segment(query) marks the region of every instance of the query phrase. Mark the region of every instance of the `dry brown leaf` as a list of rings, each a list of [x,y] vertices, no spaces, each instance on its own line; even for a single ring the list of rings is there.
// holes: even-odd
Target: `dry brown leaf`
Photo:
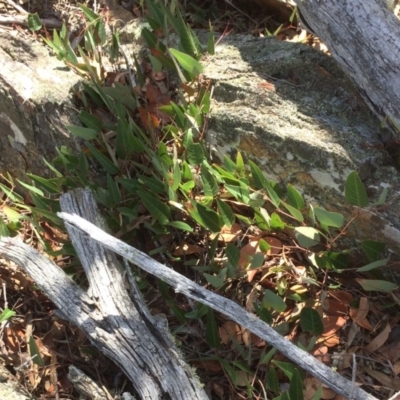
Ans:
[[[219,328],[219,333],[221,340],[222,344],[226,344],[230,342],[232,338],[238,342],[238,343],[242,343],[243,342],[242,337],[241,328],[239,325],[232,321],[227,321],[220,327]]]
[[[180,256],[192,254],[197,254],[202,253],[204,249],[202,247],[192,244],[188,244],[186,243],[181,246],[177,246],[173,252],[173,255],[176,256]]]
[[[322,389],[322,396],[321,398],[325,400],[335,399],[336,395],[336,392],[335,392],[331,389],[323,386]]]
[[[221,230],[219,234],[219,239],[221,239],[226,243],[230,243],[236,240],[242,233],[242,231],[240,225],[236,223],[235,223],[230,227],[224,226]],[[218,235],[214,233],[210,235],[210,239],[212,240]]]
[[[324,303],[324,309],[327,314],[334,315],[338,315],[343,316],[347,314],[348,312],[348,305],[345,304],[337,300],[333,299],[327,298]]]
[[[346,318],[344,318],[340,316],[329,315],[323,318],[324,329],[324,333],[323,331],[322,336],[330,336],[335,333],[340,329],[341,329],[346,322]]]
[[[192,364],[199,368],[204,369],[210,372],[220,372],[222,369],[221,364],[216,360],[195,360],[190,363]]]
[[[359,308],[351,308],[350,311],[350,317],[359,325],[364,328],[372,331],[373,329],[366,317],[369,311],[369,303],[367,298],[366,297],[362,297],[359,304]]]
[[[253,313],[254,309],[254,304],[257,303],[258,298],[259,294],[259,289],[258,291],[257,285],[254,285],[249,294],[247,295],[246,300],[245,308],[249,313]]]
[[[305,389],[303,392],[304,398],[304,400],[312,400],[316,392],[321,385],[321,382],[317,379],[313,377],[310,377],[305,379],[303,383],[304,383]]]
[[[361,328],[353,321],[351,321],[351,325],[347,340],[347,346],[351,346],[351,345],[354,340],[354,339],[359,332]]]
[[[391,331],[391,327],[388,323],[385,328],[364,348],[369,352],[373,352],[380,348],[387,340]]]
[[[267,251],[267,255],[271,256],[281,254],[282,252],[282,247],[283,247],[282,243],[278,238],[271,236],[267,236],[262,238],[272,247]]]
[[[328,346],[322,346],[313,351],[313,353],[314,357],[318,359],[320,361],[326,364],[329,364],[331,361],[331,357],[329,353],[328,355]]]
[[[256,252],[258,248],[258,240],[250,240],[249,243],[242,247],[240,251],[240,256],[239,260],[238,265],[241,269],[245,267],[250,263],[251,257],[253,257]]]
[[[365,366],[362,366],[363,370],[369,375],[378,381],[382,386],[398,391],[400,390],[400,379],[391,377],[379,371],[374,370]]]

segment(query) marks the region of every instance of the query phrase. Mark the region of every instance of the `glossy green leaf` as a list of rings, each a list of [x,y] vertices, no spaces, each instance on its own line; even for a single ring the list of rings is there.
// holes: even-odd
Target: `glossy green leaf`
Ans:
[[[368,206],[368,198],[367,194],[366,189],[359,176],[357,172],[353,171],[348,175],[345,185],[345,197],[348,203],[362,208]]]
[[[172,48],[168,49],[172,55],[178,62],[183,69],[184,70],[189,73],[189,74],[192,79],[198,75],[203,71],[203,67],[199,62],[189,55]]]
[[[304,307],[300,313],[300,324],[304,332],[308,332],[318,336],[322,334],[324,330],[323,322],[318,312],[313,309],[308,307]]]
[[[40,18],[38,14],[36,13],[32,14],[31,12],[29,15],[28,13],[27,23],[28,21],[28,28],[32,31],[34,32],[40,30],[42,27],[42,23]]]
[[[271,229],[284,229],[286,225],[282,220],[278,214],[274,212],[274,213],[271,214],[270,225]]]
[[[15,315],[16,315],[16,312],[7,308],[5,308],[1,314],[0,317],[0,322],[1,322],[5,321],[9,319]]]
[[[20,184],[26,188],[31,192],[35,193],[40,196],[44,197],[44,195],[43,191],[34,186],[27,184],[17,179],[17,180]]]
[[[265,240],[261,238],[258,245],[260,250],[264,252],[268,252],[271,248],[270,244],[265,241]]]
[[[248,204],[250,200],[249,194],[249,190],[247,186],[243,184],[241,184],[238,186],[229,184],[225,184],[224,186],[226,190],[234,196],[237,200],[242,202],[246,204]]]
[[[342,214],[334,212],[330,212],[324,209],[320,208],[314,208],[314,212],[316,217],[321,224],[329,227],[340,228],[343,226],[345,220]]]
[[[300,193],[293,185],[289,184],[287,186],[287,191],[288,203],[293,207],[298,210],[302,210],[305,206],[305,203],[303,197]]]
[[[296,238],[299,243],[300,246],[305,247],[311,247],[320,243],[320,236],[319,232],[315,229],[311,227],[297,227],[293,230],[295,230],[295,234]]]
[[[278,312],[282,312],[286,310],[287,306],[284,300],[279,296],[270,290],[268,289],[264,291],[264,296],[262,302],[262,306],[266,308],[272,308]]]

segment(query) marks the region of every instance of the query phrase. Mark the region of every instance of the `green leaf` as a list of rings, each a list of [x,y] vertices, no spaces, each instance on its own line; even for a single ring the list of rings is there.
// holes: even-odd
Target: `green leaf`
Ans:
[[[219,189],[217,183],[214,178],[213,176],[209,171],[207,167],[203,163],[201,166],[201,178],[203,183],[203,187],[204,195],[208,197],[214,197],[219,193]]]
[[[228,243],[228,244],[225,251],[229,263],[236,269],[238,265],[240,258],[240,252],[239,248],[231,243]]]
[[[231,208],[228,204],[223,201],[219,199],[216,199],[217,204],[219,212],[224,223],[227,227],[231,227],[235,220],[235,216]]]
[[[268,369],[267,382],[267,389],[275,394],[279,393],[279,381],[274,367],[270,366]]]
[[[219,276],[213,275],[207,273],[203,273],[204,278],[206,279],[208,283],[212,285],[214,288],[218,288],[222,286],[224,283],[225,278],[223,276]]]
[[[279,197],[272,187],[268,182],[261,170],[255,163],[250,160],[249,159],[249,163],[253,180],[255,185],[257,189],[264,189],[267,191],[269,198],[275,207],[279,207],[280,201]]]
[[[368,206],[368,198],[367,194],[366,189],[359,176],[357,172],[353,171],[348,175],[345,185],[345,197],[348,203],[362,208]]]
[[[1,314],[0,317],[0,322],[1,322],[5,321],[9,319],[15,315],[16,315],[16,312],[7,308],[5,308]]]
[[[389,293],[394,290],[397,286],[397,284],[388,281],[380,280],[370,280],[366,279],[356,278],[357,282],[362,286],[364,290],[371,291],[376,291],[380,292]]]
[[[280,202],[298,222],[302,223],[304,220],[304,218],[302,214],[298,209],[283,201]]]
[[[28,28],[32,31],[37,31],[41,29],[42,27],[42,23],[40,18],[38,14],[36,13],[32,14],[28,14],[28,18],[27,20],[28,24]]]
[[[205,336],[207,344],[212,347],[217,349],[221,347],[220,339],[219,335],[218,328],[213,310],[209,307],[207,311],[207,316],[206,329]]]
[[[249,267],[250,271],[252,269],[256,269],[262,267],[264,264],[265,259],[265,255],[262,253],[256,253],[252,258],[251,263]]]
[[[90,152],[108,173],[112,175],[116,174],[119,170],[119,169],[109,158],[104,155],[94,147],[91,143],[87,142],[85,142],[85,144],[88,148]]]
[[[293,185],[289,184],[287,186],[287,190],[288,202],[291,206],[298,210],[302,210],[305,206],[305,203],[303,198],[299,191],[293,186]]]
[[[57,179],[46,179],[36,175],[27,173],[27,176],[37,183],[45,190],[50,193],[55,194],[59,193],[60,191],[60,185],[59,185],[62,180],[55,178]]]
[[[340,228],[343,226],[344,222],[344,218],[342,214],[334,212],[330,212],[324,209],[320,208],[315,208],[314,211],[316,217],[322,225],[328,226],[329,227]]]
[[[194,78],[198,75],[203,71],[203,67],[199,62],[189,55],[172,48],[168,49],[172,55],[178,62],[183,69],[184,70],[189,73],[189,74],[192,80]]]
[[[289,379],[290,380],[292,379],[295,372],[296,370],[299,374],[299,372],[294,364],[287,362],[272,360],[272,363],[279,367]],[[301,379],[303,378],[301,373],[300,372]]]
[[[174,227],[174,228],[190,232],[193,232],[193,228],[191,226],[184,222],[180,221],[171,221],[166,225],[170,226]]]
[[[282,312],[286,310],[287,306],[283,299],[279,296],[270,290],[268,289],[264,292],[264,296],[262,302],[262,306],[266,308],[272,308],[278,312]]]
[[[44,195],[43,191],[39,189],[34,186],[27,184],[17,179],[17,180],[20,184],[26,188],[31,192],[38,194],[40,196],[44,197]]]
[[[209,24],[210,32],[208,37],[207,46],[207,50],[210,55],[214,55],[215,53],[215,43],[214,30],[210,20],[209,22]]]
[[[322,398],[323,392],[322,390],[322,386],[319,386],[317,390],[311,400],[321,400]]]
[[[113,207],[120,203],[121,199],[121,195],[118,184],[115,181],[111,176],[110,174],[107,174],[107,184],[111,207]]]
[[[153,195],[143,190],[137,190],[137,194],[141,199],[144,206],[150,213],[161,225],[165,225],[169,223],[171,219],[171,211],[168,206]]]
[[[86,19],[91,22],[98,20],[101,17],[88,7],[83,4],[79,4],[78,2],[78,6],[81,8],[84,13]]]
[[[236,169],[239,173],[240,175],[244,174],[245,170],[245,167],[242,155],[240,151],[237,152],[236,163]]]
[[[260,239],[259,242],[258,247],[259,245],[260,250],[264,252],[268,252],[271,248],[270,244],[265,241],[264,239]]]
[[[305,247],[311,247],[320,243],[320,235],[318,231],[314,228],[310,227],[297,227],[294,229],[296,238],[299,243],[300,246]]]
[[[92,140],[97,138],[98,133],[95,129],[83,127],[75,126],[66,126],[66,127],[72,134],[85,140]]]
[[[371,263],[357,269],[356,271],[359,272],[364,272],[368,271],[381,267],[385,266],[389,260],[389,258],[385,258],[387,259],[379,260],[375,261]]]
[[[302,379],[298,370],[296,368],[293,373],[292,377],[290,381],[290,384],[288,392],[290,400],[302,400],[304,399],[303,392],[303,388]]]
[[[209,208],[202,205],[203,204],[197,203],[196,205],[198,213],[200,218],[203,223],[203,226],[210,230],[212,232],[216,233],[220,232],[221,229],[223,225],[222,225],[219,217],[217,213]]]
[[[38,348],[34,339],[33,336],[30,336],[29,341],[29,352],[33,363],[43,367],[45,364],[39,352]]]
[[[229,184],[225,184],[224,186],[227,191],[233,195],[236,199],[237,200],[244,203],[244,204],[248,204],[250,200],[250,196],[248,187],[243,184],[241,182],[239,186]]]
[[[10,232],[2,217],[0,215],[0,238],[3,237],[8,237],[10,234]]]
[[[362,249],[366,255],[369,261],[374,262],[372,261],[377,261],[380,257],[385,248],[385,243],[371,240],[365,240],[361,242],[361,247]]]
[[[188,129],[187,133],[186,134],[186,149],[188,156],[188,160],[190,164],[195,166],[197,165],[201,165],[203,161],[206,158],[204,153],[203,146],[199,143],[195,143],[193,142],[193,138],[192,129]]]
[[[84,110],[81,110],[79,114],[79,118],[86,126],[88,128],[95,130],[96,132],[100,132],[102,128],[102,123],[99,118],[96,117],[92,114]]]
[[[284,229],[286,225],[285,224],[281,219],[279,215],[278,214],[274,212],[275,213],[272,213],[270,221],[270,228],[273,229]]]
[[[313,309],[308,307],[304,307],[301,311],[300,316],[300,323],[303,331],[319,336],[323,333],[324,329],[323,323],[321,318],[318,312]]]

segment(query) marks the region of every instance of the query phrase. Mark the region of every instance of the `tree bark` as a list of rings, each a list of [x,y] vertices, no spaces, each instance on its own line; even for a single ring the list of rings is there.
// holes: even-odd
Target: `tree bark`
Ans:
[[[359,88],[361,94],[373,112],[390,126],[395,133],[400,133],[400,65],[399,61],[400,47],[400,23],[384,0],[344,0],[340,1],[330,0],[295,0],[301,13],[302,17],[315,33],[326,45],[343,70],[352,78]]]

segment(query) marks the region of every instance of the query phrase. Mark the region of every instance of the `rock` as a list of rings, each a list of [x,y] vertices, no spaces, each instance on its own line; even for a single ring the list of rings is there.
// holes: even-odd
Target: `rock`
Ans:
[[[392,252],[399,253],[400,245],[400,186],[399,165],[387,149],[387,144],[396,139],[389,130],[384,129],[362,100],[356,88],[338,67],[332,58],[305,45],[278,41],[274,38],[255,38],[248,36],[233,36],[223,38],[216,48],[215,56],[207,60],[204,75],[214,83],[212,111],[207,138],[217,160],[226,154],[235,157],[238,149],[246,157],[256,162],[263,170],[268,178],[283,184],[292,183],[311,201],[329,210],[343,213],[348,219],[360,211],[355,207],[347,205],[344,196],[344,184],[349,173],[357,169],[367,188],[371,204],[378,199],[384,188],[389,188],[387,203],[384,207],[362,210],[361,214],[347,230],[348,234],[358,239],[368,239],[384,241]]]
[[[56,59],[42,43],[23,39],[22,35],[14,36],[5,32],[0,32],[0,149],[1,153],[0,164],[0,170],[2,174],[9,172],[14,177],[27,182],[26,173],[30,172],[44,177],[49,176],[50,172],[43,162],[43,157],[50,162],[56,154],[55,148],[64,145],[69,147],[77,148],[77,143],[70,135],[65,126],[70,125],[80,125],[78,118],[78,112],[73,103],[70,91],[72,87],[78,83],[80,79],[76,74],[68,69],[63,62]]]

